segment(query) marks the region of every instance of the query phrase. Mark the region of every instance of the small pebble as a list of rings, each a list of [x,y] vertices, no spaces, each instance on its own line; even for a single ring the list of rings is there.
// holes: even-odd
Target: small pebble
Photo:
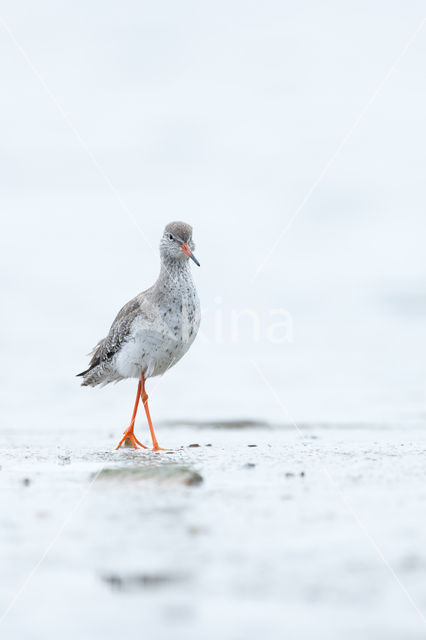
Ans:
[[[286,472],[285,475],[287,477],[294,477],[294,473],[292,472]]]
[[[257,445],[255,444],[249,444],[248,447],[257,447]]]
[[[24,478],[23,481],[22,480],[24,486],[29,486],[31,482],[29,478]]]
[[[244,465],[244,468],[254,468],[256,466],[255,463],[253,463],[249,462]]]
[[[197,443],[192,443],[194,444],[190,444],[189,447],[189,448],[193,448],[201,446]]]

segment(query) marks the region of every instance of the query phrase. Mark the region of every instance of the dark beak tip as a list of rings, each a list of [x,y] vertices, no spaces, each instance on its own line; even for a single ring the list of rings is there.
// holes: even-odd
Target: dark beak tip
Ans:
[[[196,265],[200,267],[201,266],[198,260],[197,260],[187,244],[188,243],[183,243],[181,246],[182,251],[191,259],[193,260]]]

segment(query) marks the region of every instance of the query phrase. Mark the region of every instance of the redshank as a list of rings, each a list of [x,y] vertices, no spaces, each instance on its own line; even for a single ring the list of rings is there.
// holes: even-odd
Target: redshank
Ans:
[[[145,384],[148,378],[163,374],[181,359],[194,341],[200,325],[200,306],[189,264],[190,257],[199,267],[199,263],[193,254],[192,227],[185,222],[170,222],[165,228],[160,245],[161,267],[159,276],[154,285],[131,300],[119,311],[106,338],[100,341],[93,350],[89,368],[78,375],[83,377],[82,386],[102,385],[128,378],[138,378],[138,388],[131,421],[118,445],[117,450],[127,439],[134,448],[147,448],[135,437],[134,428],[139,401],[143,403],[152,439],[153,451],[165,450],[158,445],[150,415]]]

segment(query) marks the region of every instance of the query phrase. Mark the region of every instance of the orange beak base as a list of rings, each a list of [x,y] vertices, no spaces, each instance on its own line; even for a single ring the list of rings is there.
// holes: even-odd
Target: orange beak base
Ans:
[[[200,266],[200,264],[192,252],[187,243],[183,243],[181,246],[182,251],[189,257],[194,261],[197,266]]]

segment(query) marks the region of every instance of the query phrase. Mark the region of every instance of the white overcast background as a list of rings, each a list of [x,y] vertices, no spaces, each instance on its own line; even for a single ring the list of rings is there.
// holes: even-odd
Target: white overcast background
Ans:
[[[7,2],[1,5],[0,48],[1,113],[0,128],[2,331],[2,422],[10,428],[106,428],[119,434],[132,409],[134,381],[99,390],[81,389],[73,376],[87,365],[86,353],[106,334],[116,313],[127,300],[152,284],[159,270],[158,244],[165,223],[179,218],[192,224],[201,269],[193,268],[204,312],[202,334],[183,361],[159,381],[150,381],[151,411],[156,420],[260,419],[275,422],[411,422],[425,419],[426,210],[425,182],[426,154],[424,73],[426,50],[426,26],[416,33],[425,14],[423,1],[189,2]],[[230,312],[250,308],[258,313],[265,331],[271,310],[288,309],[293,319],[293,343],[278,345],[253,341],[246,325],[236,345],[230,341]],[[344,140],[345,144],[254,281],[252,277],[285,226]],[[215,312],[223,317],[224,337],[218,344],[212,330]],[[361,122],[347,136],[360,114]]]

